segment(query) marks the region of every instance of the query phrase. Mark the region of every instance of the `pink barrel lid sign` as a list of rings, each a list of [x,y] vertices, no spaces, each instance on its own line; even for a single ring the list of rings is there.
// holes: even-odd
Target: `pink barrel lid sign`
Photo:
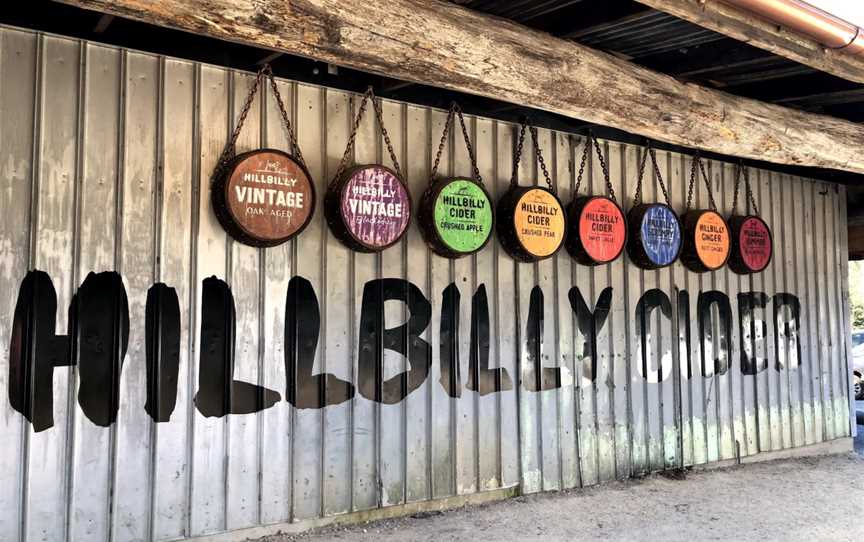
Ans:
[[[375,249],[385,248],[396,242],[405,231],[410,221],[411,205],[410,197],[403,183],[394,172],[383,166],[377,165],[356,167],[349,172],[343,188],[340,209],[344,222],[352,237],[367,247]]]

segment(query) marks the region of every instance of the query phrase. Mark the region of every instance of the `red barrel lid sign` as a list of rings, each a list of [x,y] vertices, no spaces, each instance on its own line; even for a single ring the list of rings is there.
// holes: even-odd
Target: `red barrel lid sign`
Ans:
[[[569,252],[579,262],[588,265],[597,265],[611,262],[618,258],[623,251],[627,237],[627,229],[626,222],[623,212],[617,204],[609,198],[601,196],[576,198],[571,204],[568,214],[571,223],[570,227],[577,230],[577,235],[569,235],[567,246]]]
[[[773,239],[770,229],[764,221],[757,216],[750,215],[748,216],[732,216],[729,221],[732,234],[732,253],[729,264],[731,269],[737,273],[742,274],[757,273],[763,271],[771,261],[773,250]]]
[[[299,233],[310,222],[315,206],[315,193],[307,169],[293,157],[281,151],[272,149],[262,149],[238,155],[230,162],[224,173],[216,179],[212,192],[214,210],[223,227],[237,240],[255,246],[274,246],[286,241]]]

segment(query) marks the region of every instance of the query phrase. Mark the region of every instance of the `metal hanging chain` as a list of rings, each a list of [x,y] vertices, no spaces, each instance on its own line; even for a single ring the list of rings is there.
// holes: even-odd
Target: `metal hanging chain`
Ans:
[[[386,146],[398,178],[403,179],[400,166],[388,133],[383,123],[383,115],[381,111],[380,105],[376,100],[373,89],[370,85],[364,93],[352,126],[347,145],[333,178],[334,181],[340,178],[347,168],[349,163],[350,157],[355,146],[357,134],[368,103],[371,99],[376,116],[376,119],[381,133],[384,138]],[[352,95],[350,101],[353,104],[354,99]]]
[[[283,122],[285,126],[296,157],[301,164],[305,168],[306,164],[302,154],[284,104],[281,94],[278,89],[272,69],[268,63],[261,69],[267,73],[273,94],[277,102]]]
[[[634,206],[642,203],[642,184],[647,158],[650,156],[652,163],[655,182],[660,186],[662,193],[667,204],[671,207],[671,201],[658,164],[655,151],[648,140],[646,141],[640,165],[636,192],[634,196]]]
[[[264,77],[268,77],[284,123],[287,130],[292,147],[298,161],[305,167],[306,166],[283,102],[275,81],[271,66],[266,63],[258,72],[254,81],[250,88],[234,129],[217,162],[216,177],[228,167],[229,162],[233,159],[236,153],[236,143],[256,95],[261,87],[261,83]]]
[[[430,184],[432,183],[437,174],[438,169],[445,145],[446,145],[447,137],[453,121],[455,102],[454,102],[448,111],[447,117],[439,144],[434,162],[430,172]]]
[[[474,151],[461,108],[458,104],[454,102],[453,107],[455,108],[455,112],[460,122],[462,132],[472,169],[472,174],[474,179],[477,183],[482,185],[483,183],[477,163],[476,156]]]
[[[460,106],[454,101],[449,109],[447,118],[430,175],[430,184],[434,181],[446,143],[448,135],[454,121],[454,117],[458,117],[472,168],[472,179],[479,184],[482,184],[482,180],[476,160],[474,151],[463,115]]]
[[[598,141],[593,132],[589,131],[585,141],[574,193],[578,194],[587,161],[592,153],[592,142],[594,151],[595,149],[604,175],[605,184],[611,200],[617,203],[608,168]]]
[[[380,131],[385,141],[386,146],[396,173],[399,178],[404,180],[398,160],[388,133],[384,124],[382,108],[379,100],[374,95],[374,93],[370,87],[369,91],[373,107],[378,123]]]
[[[363,115],[367,106],[368,99],[372,93],[372,89],[370,86],[364,94],[358,111],[355,117],[345,150],[333,178],[334,180],[339,179],[347,167],[350,156],[355,146],[355,141]],[[353,106],[354,98],[353,95],[350,99],[350,105]]]
[[[744,168],[742,163],[739,161],[736,168],[736,176],[734,186],[734,191],[733,198],[731,215],[735,215],[737,211],[737,203],[739,192],[740,184],[742,176],[742,172]]]
[[[685,212],[690,210],[692,202],[693,191],[696,177],[696,172],[698,168],[708,190],[710,209],[716,212],[717,208],[716,203],[714,199],[712,186],[705,170],[704,164],[702,162],[698,150],[693,159],[689,184],[687,202]]]
[[[518,142],[514,153],[513,160],[512,173],[510,182],[511,186],[516,186],[517,182],[518,170],[524,143],[524,139],[527,123],[527,119],[524,119],[520,126],[520,130],[518,138]]]
[[[737,202],[740,189],[740,183],[743,176],[745,183],[746,197],[745,210],[745,214],[747,214],[746,207],[748,203],[752,208],[755,215],[759,216],[758,208],[754,197],[751,188],[749,176],[749,170],[744,166],[743,161],[739,161],[738,166],[736,169],[736,177],[732,209],[732,215],[735,215],[737,211]]]
[[[539,164],[548,188],[551,192],[556,193],[541,151],[538,142],[537,130],[526,116],[522,121],[516,151],[514,155],[513,173],[511,179],[511,185],[517,185],[516,181],[518,169],[519,161],[521,157],[524,141],[525,132],[527,128],[531,135],[534,146],[534,151],[535,159]]]
[[[553,184],[544,160],[538,143],[538,133],[536,127],[529,124],[529,128],[534,146],[535,156],[536,159],[539,164],[549,190],[554,193]]]
[[[744,173],[743,172],[747,194],[749,197],[750,203],[752,207],[754,215],[759,216],[759,211],[751,187],[749,175],[749,170],[742,166]]]

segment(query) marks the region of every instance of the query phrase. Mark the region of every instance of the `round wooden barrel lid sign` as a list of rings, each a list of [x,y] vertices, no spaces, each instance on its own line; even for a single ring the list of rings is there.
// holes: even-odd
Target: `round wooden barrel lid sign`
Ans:
[[[425,192],[420,209],[420,221],[425,238],[435,252],[446,257],[456,258],[473,253],[481,249],[490,239],[494,222],[493,211],[490,198],[484,187],[471,179],[463,178],[452,178],[437,182]]]
[[[732,216],[729,221],[732,239],[732,252],[729,262],[730,269],[739,274],[757,273],[763,271],[771,261],[773,248],[773,241],[771,232],[766,223],[760,217],[749,215],[751,216]]]
[[[618,258],[624,249],[627,236],[626,220],[620,207],[609,198],[600,196],[583,196],[573,200],[568,211],[571,230],[576,230],[577,235],[568,235],[567,248],[571,255],[580,263],[587,265],[598,265],[611,262]]]
[[[401,179],[390,169],[380,165],[366,165],[352,168],[338,182],[333,185],[327,195],[326,210],[328,214],[328,222],[336,235],[351,248],[364,252],[377,252],[394,244],[404,235],[410,222],[411,208],[410,194]]]
[[[293,157],[281,151],[272,149],[262,149],[238,155],[231,162],[223,175],[216,179],[212,192],[214,211],[228,233],[241,242],[254,246],[275,246],[288,240],[304,229],[311,219],[315,206],[315,192],[307,170]]]
[[[670,265],[677,259],[681,249],[681,225],[678,217],[672,208],[664,204],[655,203],[651,204],[641,204],[632,208],[628,216],[628,220],[630,231],[628,246],[631,258],[637,266],[647,269],[656,269]]]
[[[566,223],[564,209],[557,197],[548,189],[536,187],[514,187],[504,195],[499,203],[498,214],[502,246],[516,259],[527,262],[535,261],[552,256],[565,243]]]
[[[721,268],[726,262],[730,253],[730,242],[729,229],[725,220],[716,212],[712,210],[695,210],[686,213],[684,220],[686,234],[683,261],[688,268],[696,272],[712,271]]]

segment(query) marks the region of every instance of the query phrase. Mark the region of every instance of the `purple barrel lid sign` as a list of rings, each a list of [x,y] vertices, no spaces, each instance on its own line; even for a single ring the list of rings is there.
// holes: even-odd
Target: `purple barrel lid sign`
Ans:
[[[411,210],[411,200],[405,186],[395,173],[382,165],[360,166],[349,172],[348,178],[343,187],[340,209],[344,222],[349,232],[356,240],[372,249],[380,249],[388,247],[397,241],[405,231],[409,223]]]

